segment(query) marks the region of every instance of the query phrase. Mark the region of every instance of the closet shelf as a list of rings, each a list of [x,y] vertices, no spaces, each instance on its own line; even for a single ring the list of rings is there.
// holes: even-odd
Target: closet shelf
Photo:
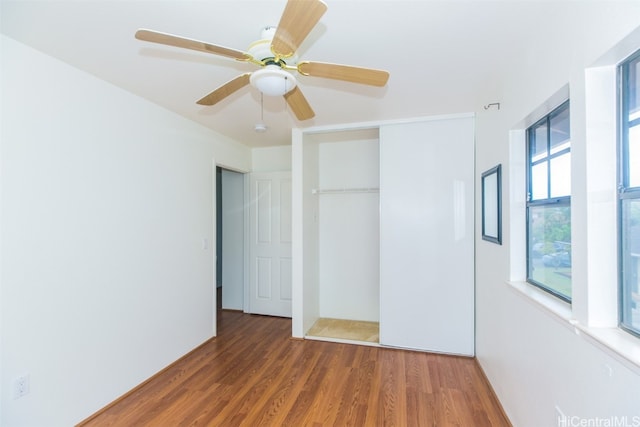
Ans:
[[[331,194],[352,193],[378,193],[380,188],[329,188],[327,189],[311,189],[312,194]]]

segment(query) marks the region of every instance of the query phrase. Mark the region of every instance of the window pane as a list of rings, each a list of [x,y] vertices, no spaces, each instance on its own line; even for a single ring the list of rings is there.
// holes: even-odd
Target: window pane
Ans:
[[[547,166],[547,162],[543,162],[536,165],[531,168],[531,200],[537,200],[544,199],[548,198],[548,183]]]
[[[550,120],[550,130],[551,128],[550,137],[551,138],[550,145],[550,153],[553,154],[561,151],[570,147],[570,126],[569,109],[568,107],[561,110],[558,114],[551,117]]]
[[[640,332],[640,246],[640,199],[627,199],[622,201],[622,300],[622,323],[629,328]]]
[[[567,301],[571,302],[571,228],[570,217],[571,171],[569,102],[566,102],[537,123],[528,130],[528,188],[530,192],[527,208],[527,281],[540,287]]]
[[[629,187],[640,187],[640,125],[629,128],[628,153],[628,165]]]
[[[546,122],[533,128],[533,132],[531,133],[530,144],[530,162],[533,163],[547,156],[547,149],[548,145],[547,136],[547,127]]]
[[[527,264],[528,274],[528,279],[570,300],[571,296],[571,237],[570,206],[530,206],[529,210],[528,223],[529,234],[528,238],[529,256]]]
[[[569,196],[571,193],[571,157],[570,152],[554,158],[550,160],[551,176],[551,180],[550,197],[558,197]]]

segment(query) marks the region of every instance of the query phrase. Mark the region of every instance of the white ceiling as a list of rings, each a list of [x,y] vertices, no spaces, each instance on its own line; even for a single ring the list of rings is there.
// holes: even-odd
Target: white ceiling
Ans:
[[[486,104],[494,102],[501,73],[508,72],[509,61],[522,56],[532,42],[539,16],[549,16],[550,1],[400,1],[326,0],[328,10],[298,51],[300,59],[338,63],[389,70],[390,78],[386,87],[378,88],[319,78],[298,76],[299,85],[316,114],[316,118],[301,122],[296,120],[281,97],[264,99],[264,120],[270,129],[265,133],[255,133],[254,126],[261,116],[259,92],[247,86],[213,107],[202,107],[194,102],[240,73],[256,70],[256,66],[213,55],[140,41],[133,37],[137,28],[146,28],[242,50],[259,38],[262,26],[277,25],[286,0],[134,1],[22,1],[1,0],[1,30],[4,34],[249,146],[258,147],[290,144],[291,128],[478,111]]]

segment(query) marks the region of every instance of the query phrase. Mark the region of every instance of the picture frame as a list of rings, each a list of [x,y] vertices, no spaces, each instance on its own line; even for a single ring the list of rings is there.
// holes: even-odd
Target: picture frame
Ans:
[[[498,165],[482,173],[481,177],[482,197],[482,239],[494,243],[502,245],[502,217],[501,213],[502,203],[501,172],[501,164]]]

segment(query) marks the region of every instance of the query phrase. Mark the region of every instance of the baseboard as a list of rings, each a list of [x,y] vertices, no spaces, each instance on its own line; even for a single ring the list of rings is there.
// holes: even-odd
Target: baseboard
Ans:
[[[484,370],[478,361],[477,357],[474,357],[475,364],[479,369],[485,383],[499,405],[500,409],[505,420],[507,420],[511,426],[513,426],[502,405],[496,393]]]
[[[80,427],[86,423],[97,417],[122,401],[132,394],[136,392],[150,382],[176,365],[207,344],[217,337],[212,337],[207,340],[162,369],[147,379],[116,399],[77,424],[76,427]]]

